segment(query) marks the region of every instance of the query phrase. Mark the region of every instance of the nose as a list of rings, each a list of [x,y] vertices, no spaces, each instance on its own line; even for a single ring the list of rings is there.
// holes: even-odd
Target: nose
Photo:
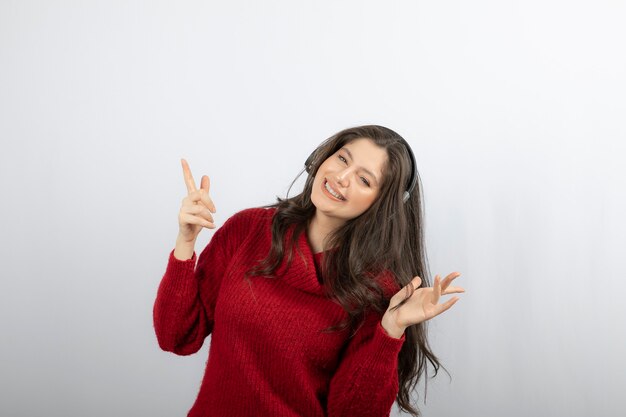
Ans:
[[[336,179],[337,183],[343,187],[345,187],[349,184],[349,180],[348,180],[350,173],[350,172],[349,168],[340,172],[336,175]]]

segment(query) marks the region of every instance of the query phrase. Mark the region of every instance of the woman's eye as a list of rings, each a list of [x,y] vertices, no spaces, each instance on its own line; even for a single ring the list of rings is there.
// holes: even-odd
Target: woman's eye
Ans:
[[[370,185],[369,181],[364,177],[361,177],[362,182],[369,187]],[[343,162],[347,164],[347,160],[341,155],[338,155],[338,158]]]

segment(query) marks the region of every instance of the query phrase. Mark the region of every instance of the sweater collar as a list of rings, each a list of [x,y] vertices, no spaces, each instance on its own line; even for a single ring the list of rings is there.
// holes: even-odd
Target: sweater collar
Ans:
[[[319,260],[323,259],[325,252],[314,254],[306,236],[306,231],[303,231],[297,239],[297,248],[294,248],[291,264],[287,270],[286,265],[286,255],[276,272],[277,276],[291,286],[308,293],[319,295],[325,295],[324,287],[319,283],[315,267],[314,256]],[[295,225],[289,228],[285,235],[285,242],[288,242],[292,237]],[[298,250],[297,249],[301,251],[301,256]]]

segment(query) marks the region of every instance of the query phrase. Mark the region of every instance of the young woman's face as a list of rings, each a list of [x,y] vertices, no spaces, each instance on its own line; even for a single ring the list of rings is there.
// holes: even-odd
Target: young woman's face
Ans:
[[[387,160],[387,153],[385,149],[377,146],[370,138],[358,138],[346,144],[322,163],[317,172],[314,180],[311,199],[317,210],[317,214],[321,213],[336,220],[346,221],[358,217],[370,207],[380,192],[382,177],[382,169]]]

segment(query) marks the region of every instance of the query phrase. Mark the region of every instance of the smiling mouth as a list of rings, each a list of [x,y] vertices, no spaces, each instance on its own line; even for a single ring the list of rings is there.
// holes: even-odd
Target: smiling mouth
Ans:
[[[331,186],[329,185],[327,180],[324,180],[324,182],[322,185],[323,191],[334,199],[338,201],[346,201],[345,197],[344,197],[334,190],[333,190]]]

